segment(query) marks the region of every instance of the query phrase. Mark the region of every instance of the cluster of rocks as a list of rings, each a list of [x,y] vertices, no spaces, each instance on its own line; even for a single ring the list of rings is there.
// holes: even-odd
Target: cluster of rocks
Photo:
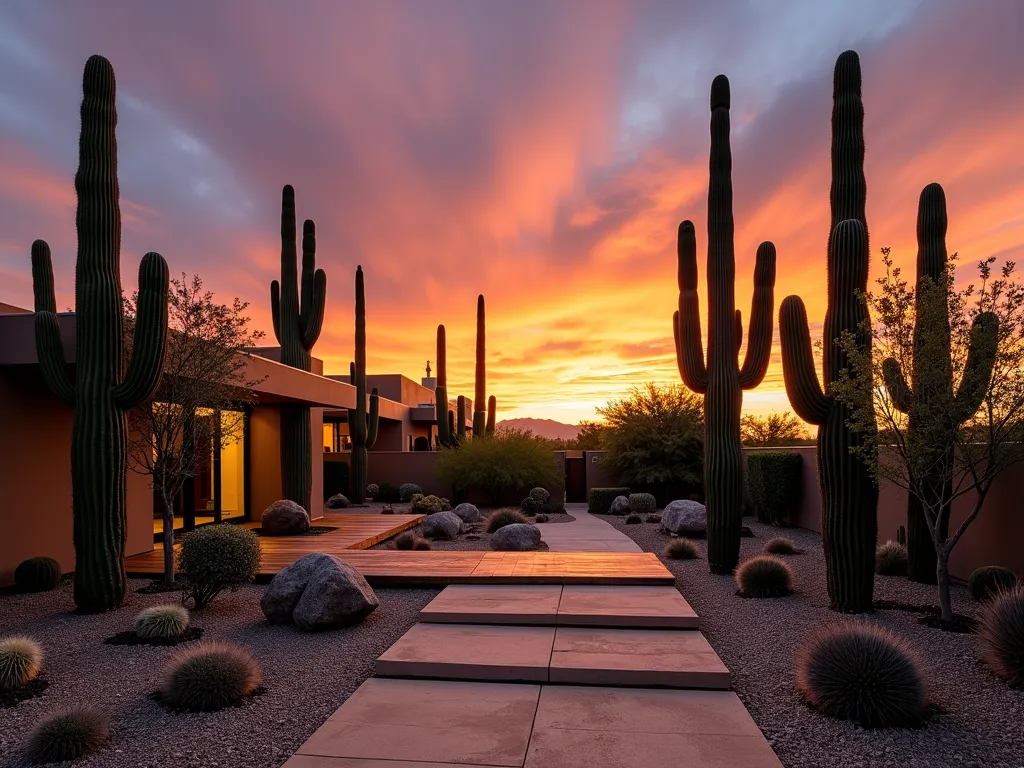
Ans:
[[[318,631],[338,628],[358,623],[380,606],[377,597],[363,576],[353,567],[337,557],[323,553],[310,553],[280,571],[273,579],[261,599],[261,608],[268,621],[273,624],[292,624],[304,631]]]
[[[422,535],[429,539],[454,539],[469,526],[477,525],[483,521],[483,516],[477,507],[468,503],[462,503],[452,510],[437,512],[426,516],[421,524]],[[537,549],[541,542],[541,532],[535,525],[516,523],[500,528],[491,535],[490,544],[493,549],[500,551],[527,551]]]

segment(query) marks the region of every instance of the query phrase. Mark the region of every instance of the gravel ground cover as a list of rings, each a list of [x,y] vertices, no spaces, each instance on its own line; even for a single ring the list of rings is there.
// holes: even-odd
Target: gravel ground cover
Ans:
[[[0,767],[22,766],[21,743],[39,720],[56,711],[76,704],[91,704],[111,716],[113,739],[105,750],[73,765],[97,768],[275,768],[283,763],[347,698],[373,672],[375,660],[417,621],[418,612],[440,591],[436,589],[376,589],[381,606],[359,626],[317,634],[304,634],[290,626],[268,626],[258,605],[264,586],[251,586],[220,596],[207,610],[191,614],[193,625],[203,627],[203,640],[235,642],[249,647],[261,663],[266,691],[243,706],[206,714],[171,713],[148,697],[159,687],[166,662],[177,650],[190,647],[112,646],[103,640],[132,627],[135,615],[144,607],[176,600],[175,595],[139,595],[134,590],[148,581],[132,579],[124,607],[112,613],[83,617],[73,613],[72,585],[66,582],[53,592],[27,595],[0,593],[0,635],[27,634],[43,644],[45,656],[42,676],[50,683],[40,696],[0,710]]]
[[[484,522],[471,524],[464,524],[463,529],[454,540],[430,540],[432,550],[443,551],[491,551],[490,540],[490,534],[486,533]],[[542,533],[542,542],[537,551],[545,551],[549,548],[543,541],[543,532],[546,525],[572,522],[575,518],[568,514],[551,514],[547,523],[536,524]],[[394,543],[395,537],[391,537],[387,540],[370,548],[372,549],[395,549]],[[422,526],[416,526],[407,530],[417,536],[422,536]],[[485,517],[495,510],[482,508],[481,513]],[[400,513],[397,507],[409,505],[395,505],[395,513]],[[535,518],[530,518],[531,522],[535,522]]]
[[[873,730],[816,715],[800,702],[795,687],[794,654],[807,634],[821,626],[851,620],[828,609],[821,536],[807,530],[774,528],[746,519],[756,537],[741,540],[741,559],[759,554],[769,537],[781,535],[792,539],[803,554],[782,556],[795,570],[795,595],[777,599],[741,599],[730,576],[711,576],[706,565],[706,541],[697,541],[703,559],[691,561],[663,560],[677,578],[677,586],[699,615],[703,633],[732,672],[734,688],[787,768],[1022,768],[1024,764],[1024,691],[1010,688],[980,665],[973,635],[946,632],[919,625],[916,613],[882,609],[864,618],[895,631],[914,645],[926,667],[934,701],[944,710],[923,727],[915,729]],[[875,598],[913,604],[934,604],[937,600],[936,588],[910,583],[900,576],[877,576]],[[656,524],[624,525],[621,518],[601,516],[647,551],[660,555],[670,539]],[[977,607],[963,585],[953,588],[954,611],[973,616]]]

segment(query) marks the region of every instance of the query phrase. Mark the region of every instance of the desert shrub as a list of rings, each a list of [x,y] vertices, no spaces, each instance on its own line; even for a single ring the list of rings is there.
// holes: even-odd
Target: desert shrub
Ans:
[[[423,494],[423,491],[421,487],[413,483],[404,483],[399,488],[399,502],[410,502],[415,494]]]
[[[662,521],[662,516],[659,514],[651,514],[646,517],[646,522],[649,523],[660,524]]]
[[[984,603],[980,611],[977,634],[982,660],[997,676],[1018,687],[1024,687],[1024,586],[1017,586],[1009,590],[999,591]]]
[[[62,574],[60,564],[52,558],[46,557],[33,557],[22,562],[15,568],[14,579],[15,585],[20,592],[39,592],[52,590],[59,586]]]
[[[908,553],[905,545],[889,540],[876,548],[875,565],[875,573],[882,575],[905,575],[907,571]]]
[[[984,602],[998,592],[1013,589],[1016,584],[1016,578],[1013,571],[999,566],[985,566],[974,570],[969,577],[968,584],[972,597],[979,602]]]
[[[260,564],[260,550],[259,537],[251,531],[241,526],[224,523],[204,526],[184,535],[178,557],[178,566],[180,577],[184,584],[184,600],[192,600],[197,611],[205,607],[225,589],[235,590],[242,585],[252,582],[258,573]]]
[[[44,764],[76,760],[101,749],[109,739],[109,722],[106,716],[94,708],[82,706],[60,712],[49,717],[39,723],[28,738],[26,750],[31,761],[36,764]]]
[[[493,533],[506,525],[517,524],[529,524],[529,520],[522,514],[518,510],[505,508],[497,510],[489,515],[485,522],[485,529],[487,533]]]
[[[890,727],[914,724],[923,717],[927,703],[926,685],[915,653],[902,639],[878,625],[856,621],[827,627],[812,634],[798,652],[796,660],[797,686],[807,702],[823,714],[837,718],[856,722],[866,727]]]
[[[647,493],[635,493],[628,496],[629,503],[631,511],[638,514],[648,513],[652,513],[656,510],[657,506],[656,500],[653,494]]]
[[[138,614],[135,620],[134,631],[138,637],[147,639],[180,637],[189,626],[189,614],[185,607],[175,604],[164,604],[146,608]]]
[[[416,539],[413,545],[413,550],[431,550],[432,546],[431,542],[424,538],[420,537],[416,537]]]
[[[398,503],[400,500],[400,493],[397,487],[389,483],[380,483],[377,494],[374,496],[374,500],[389,504]]]
[[[413,494],[411,510],[413,514],[431,514],[450,509],[450,504],[448,500],[434,495]]]
[[[785,596],[792,592],[793,572],[789,565],[777,557],[766,555],[760,555],[748,559],[739,566],[736,572],[736,583],[741,594],[748,597],[765,598]]]
[[[172,708],[190,711],[214,711],[230,706],[238,705],[258,688],[261,682],[261,670],[259,664],[248,649],[237,645],[222,643],[205,643],[174,655],[168,667],[162,692],[164,702]]]
[[[669,542],[662,555],[667,559],[688,560],[699,558],[699,547],[692,541],[685,538],[675,538]]]
[[[791,511],[798,507],[802,481],[803,460],[799,453],[791,451],[753,451],[748,453],[746,474],[748,495],[760,522],[778,525],[792,525]]]
[[[495,504],[500,503],[503,497],[514,492],[521,493],[538,486],[556,486],[564,480],[554,453],[539,442],[527,431],[499,427],[491,438],[464,441],[456,448],[442,448],[435,464],[435,472],[439,479],[460,493],[475,489],[484,494]]]
[[[619,496],[629,496],[629,487],[613,487],[611,488],[591,488],[588,495],[588,512],[595,514],[608,514],[615,498]]]
[[[558,514],[566,514],[566,509],[563,501],[552,498],[542,506],[542,513],[547,515]]]
[[[414,550],[418,537],[414,534],[410,532],[404,532],[395,537],[395,548],[399,550]]]
[[[537,515],[534,522],[540,524],[549,522],[549,517],[545,514],[542,513]]]
[[[380,492],[380,487],[376,483],[371,483],[366,486],[365,493],[366,498],[370,499],[377,500],[378,496]]]
[[[393,508],[390,504],[386,504],[381,507],[380,514],[394,514]]]
[[[37,677],[42,666],[43,654],[41,646],[29,637],[23,636],[13,636],[0,639],[0,691],[16,690],[25,686]]]
[[[766,542],[764,549],[765,552],[773,554],[793,554],[797,552],[794,543],[791,539],[783,537],[775,537]]]
[[[643,520],[640,515],[634,514],[629,514],[624,520],[624,524],[639,524],[643,522]]]
[[[520,511],[525,515],[529,517],[533,517],[537,515],[542,507],[542,504],[536,500],[533,496],[527,496],[520,502]]]
[[[541,506],[546,505],[551,499],[551,495],[549,491],[542,487],[535,487],[529,492],[529,496],[537,502]]]

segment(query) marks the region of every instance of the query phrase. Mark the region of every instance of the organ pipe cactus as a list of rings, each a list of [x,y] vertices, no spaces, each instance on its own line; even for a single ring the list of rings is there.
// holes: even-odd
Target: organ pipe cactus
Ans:
[[[849,427],[849,407],[830,393],[830,387],[849,367],[841,342],[846,334],[851,334],[858,348],[870,357],[871,344],[868,311],[865,299],[869,265],[868,234],[865,214],[866,192],[860,64],[855,51],[841,53],[835,66],[831,156],[832,178],[830,198],[831,210],[827,268],[828,286],[823,338],[824,392],[815,371],[805,307],[799,296],[788,296],[781,304],[779,317],[785,386],[793,408],[802,419],[818,427],[817,443],[827,587],[832,609],[844,612],[862,613],[872,608],[877,520],[878,489],[868,469],[873,462],[863,452],[870,449],[868,436]],[[869,375],[856,383],[864,392],[862,402],[871,403]]]
[[[492,436],[495,432],[496,410],[496,397],[492,394],[488,399],[487,422],[486,420],[485,432],[488,436]]]
[[[457,425],[455,437],[458,444],[466,440],[466,401],[464,395],[459,395],[457,399],[457,407],[456,411]]]
[[[435,418],[438,432],[437,439],[439,445],[448,446],[452,444],[452,432],[448,417],[450,412],[448,406],[446,367],[446,338],[444,325],[438,325],[436,341],[437,374],[435,390]]]
[[[741,313],[735,309],[735,264],[733,232],[730,132],[730,95],[728,78],[721,74],[714,79],[711,90],[711,142],[708,205],[708,356],[705,364],[697,288],[696,239],[692,222],[683,221],[678,231],[678,261],[679,307],[674,319],[677,360],[682,380],[688,388],[704,397],[705,431],[705,489],[707,512],[708,561],[713,573],[730,573],[738,562],[742,523],[743,473],[740,438],[740,418],[743,389],[752,389],[762,381],[767,369],[771,348],[776,253],[772,242],[761,243],[756,256],[751,324],[743,367],[737,365],[742,336]]]
[[[477,316],[476,345],[475,391],[473,405],[474,409],[473,418],[473,438],[482,437],[486,434],[486,421],[487,415],[484,409],[487,400],[486,395],[485,335],[485,306],[484,295],[478,295]]]
[[[302,248],[301,297],[297,265],[295,200],[293,186],[285,185],[282,194],[281,235],[281,281],[274,280],[271,285],[271,301],[273,328],[281,348],[281,363],[305,371],[311,371],[311,351],[321,332],[325,309],[326,275],[322,269],[315,269],[316,240],[314,221],[306,220],[303,225]],[[312,471],[312,441],[309,406],[289,403],[280,407],[282,495],[309,510],[311,499]]]
[[[374,388],[369,397],[369,413],[367,413],[366,372],[366,330],[364,280],[361,266],[357,266],[355,281],[356,298],[355,303],[356,322],[355,327],[355,360],[350,367],[350,381],[356,389],[356,408],[348,410],[349,430],[352,446],[353,501],[358,504],[364,503],[367,480],[368,450],[372,448],[377,440],[379,416],[379,401],[378,390]]]
[[[907,383],[895,358],[885,359],[882,370],[887,390],[896,408],[909,416],[907,443],[938,445],[940,450],[950,450],[953,441],[945,436],[933,436],[921,428],[921,424],[936,424],[935,413],[949,414],[942,427],[955,433],[982,405],[992,374],[998,342],[998,320],[992,312],[981,313],[973,320],[969,352],[958,390],[954,393],[948,303],[948,255],[945,242],[948,221],[944,191],[940,185],[934,183],[925,187],[920,195],[917,224],[918,249],[915,299],[916,319],[913,337],[914,360],[911,384]],[[937,558],[931,530],[919,496],[912,493],[908,498],[906,534],[908,555],[908,578],[913,582],[937,584]],[[938,514],[937,529],[940,542],[948,539],[948,505],[953,499],[952,461],[929,455],[923,463],[930,468],[919,481],[918,490],[928,498],[929,506]],[[928,302],[940,302],[936,312],[928,312]]]
[[[73,597],[80,612],[96,613],[119,607],[125,594],[127,424],[125,411],[145,403],[157,389],[163,369],[168,321],[168,267],[159,253],[147,253],[140,264],[137,315],[131,361],[125,372],[123,340],[123,300],[120,276],[121,223],[117,169],[115,76],[110,62],[100,56],[89,57],[84,69],[78,170],[74,179],[77,196],[76,337],[76,371],[73,381],[65,362],[58,321],[50,249],[41,239],[32,245],[36,348],[43,379],[56,396],[74,409],[71,452],[73,503],[73,537],[76,554]]]

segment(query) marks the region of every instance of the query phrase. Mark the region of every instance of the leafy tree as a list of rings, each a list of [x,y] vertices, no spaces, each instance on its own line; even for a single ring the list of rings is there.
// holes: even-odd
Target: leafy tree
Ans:
[[[745,446],[754,447],[772,447],[777,446],[807,444],[810,439],[803,423],[792,413],[787,411],[782,413],[773,412],[766,416],[759,416],[751,414],[744,415],[741,419],[741,440]]]
[[[1014,263],[1006,262],[997,276],[993,276],[994,257],[979,263],[980,285],[957,289],[954,283],[955,254],[950,258],[942,286],[925,276],[911,289],[885,247],[882,252],[886,274],[877,280],[877,291],[866,296],[874,318],[874,354],[857,353],[851,337],[841,340],[849,355],[850,371],[834,385],[836,396],[845,400],[851,409],[851,425],[868,435],[878,449],[873,455],[867,443],[862,451],[874,476],[899,486],[919,502],[935,548],[939,599],[943,620],[952,620],[948,564],[951,552],[981,511],[996,478],[1024,459],[1024,287],[1013,279]],[[991,379],[977,383],[978,361],[968,357],[973,345],[975,359],[986,355],[980,340],[995,319],[998,323]],[[970,511],[955,530],[948,530],[952,503],[964,496],[970,499]],[[859,374],[872,375],[875,384],[869,402],[848,384]],[[983,389],[979,407],[967,413],[958,394],[977,385]],[[914,421],[912,431],[906,401],[926,397],[927,408],[910,408]],[[924,392],[893,389],[910,382],[930,382]],[[864,417],[874,405],[878,430]],[[949,353],[938,354],[949,333]]]
[[[185,277],[170,280],[168,312],[169,328],[162,386],[148,403],[130,412],[129,468],[138,473],[151,476],[163,519],[164,581],[174,584],[174,524],[173,501],[188,479],[195,476],[216,438],[225,446],[242,438],[244,418],[239,412],[250,398],[250,389],[261,381],[248,376],[246,349],[254,346],[265,334],[248,330],[247,303],[236,298],[231,305],[217,303],[198,275]],[[125,334],[131,336],[136,315],[137,295],[126,300]]]
[[[588,421],[584,420],[579,423],[579,431],[576,438],[572,443],[570,447],[576,450],[601,450],[601,440],[605,430],[605,425],[598,422]]]
[[[631,390],[627,398],[612,401],[597,410],[606,423],[600,432],[600,445],[606,452],[602,462],[625,484],[636,490],[649,490],[664,499],[670,496],[696,493],[701,490],[703,467],[703,400],[679,384],[661,385],[649,382]]]

